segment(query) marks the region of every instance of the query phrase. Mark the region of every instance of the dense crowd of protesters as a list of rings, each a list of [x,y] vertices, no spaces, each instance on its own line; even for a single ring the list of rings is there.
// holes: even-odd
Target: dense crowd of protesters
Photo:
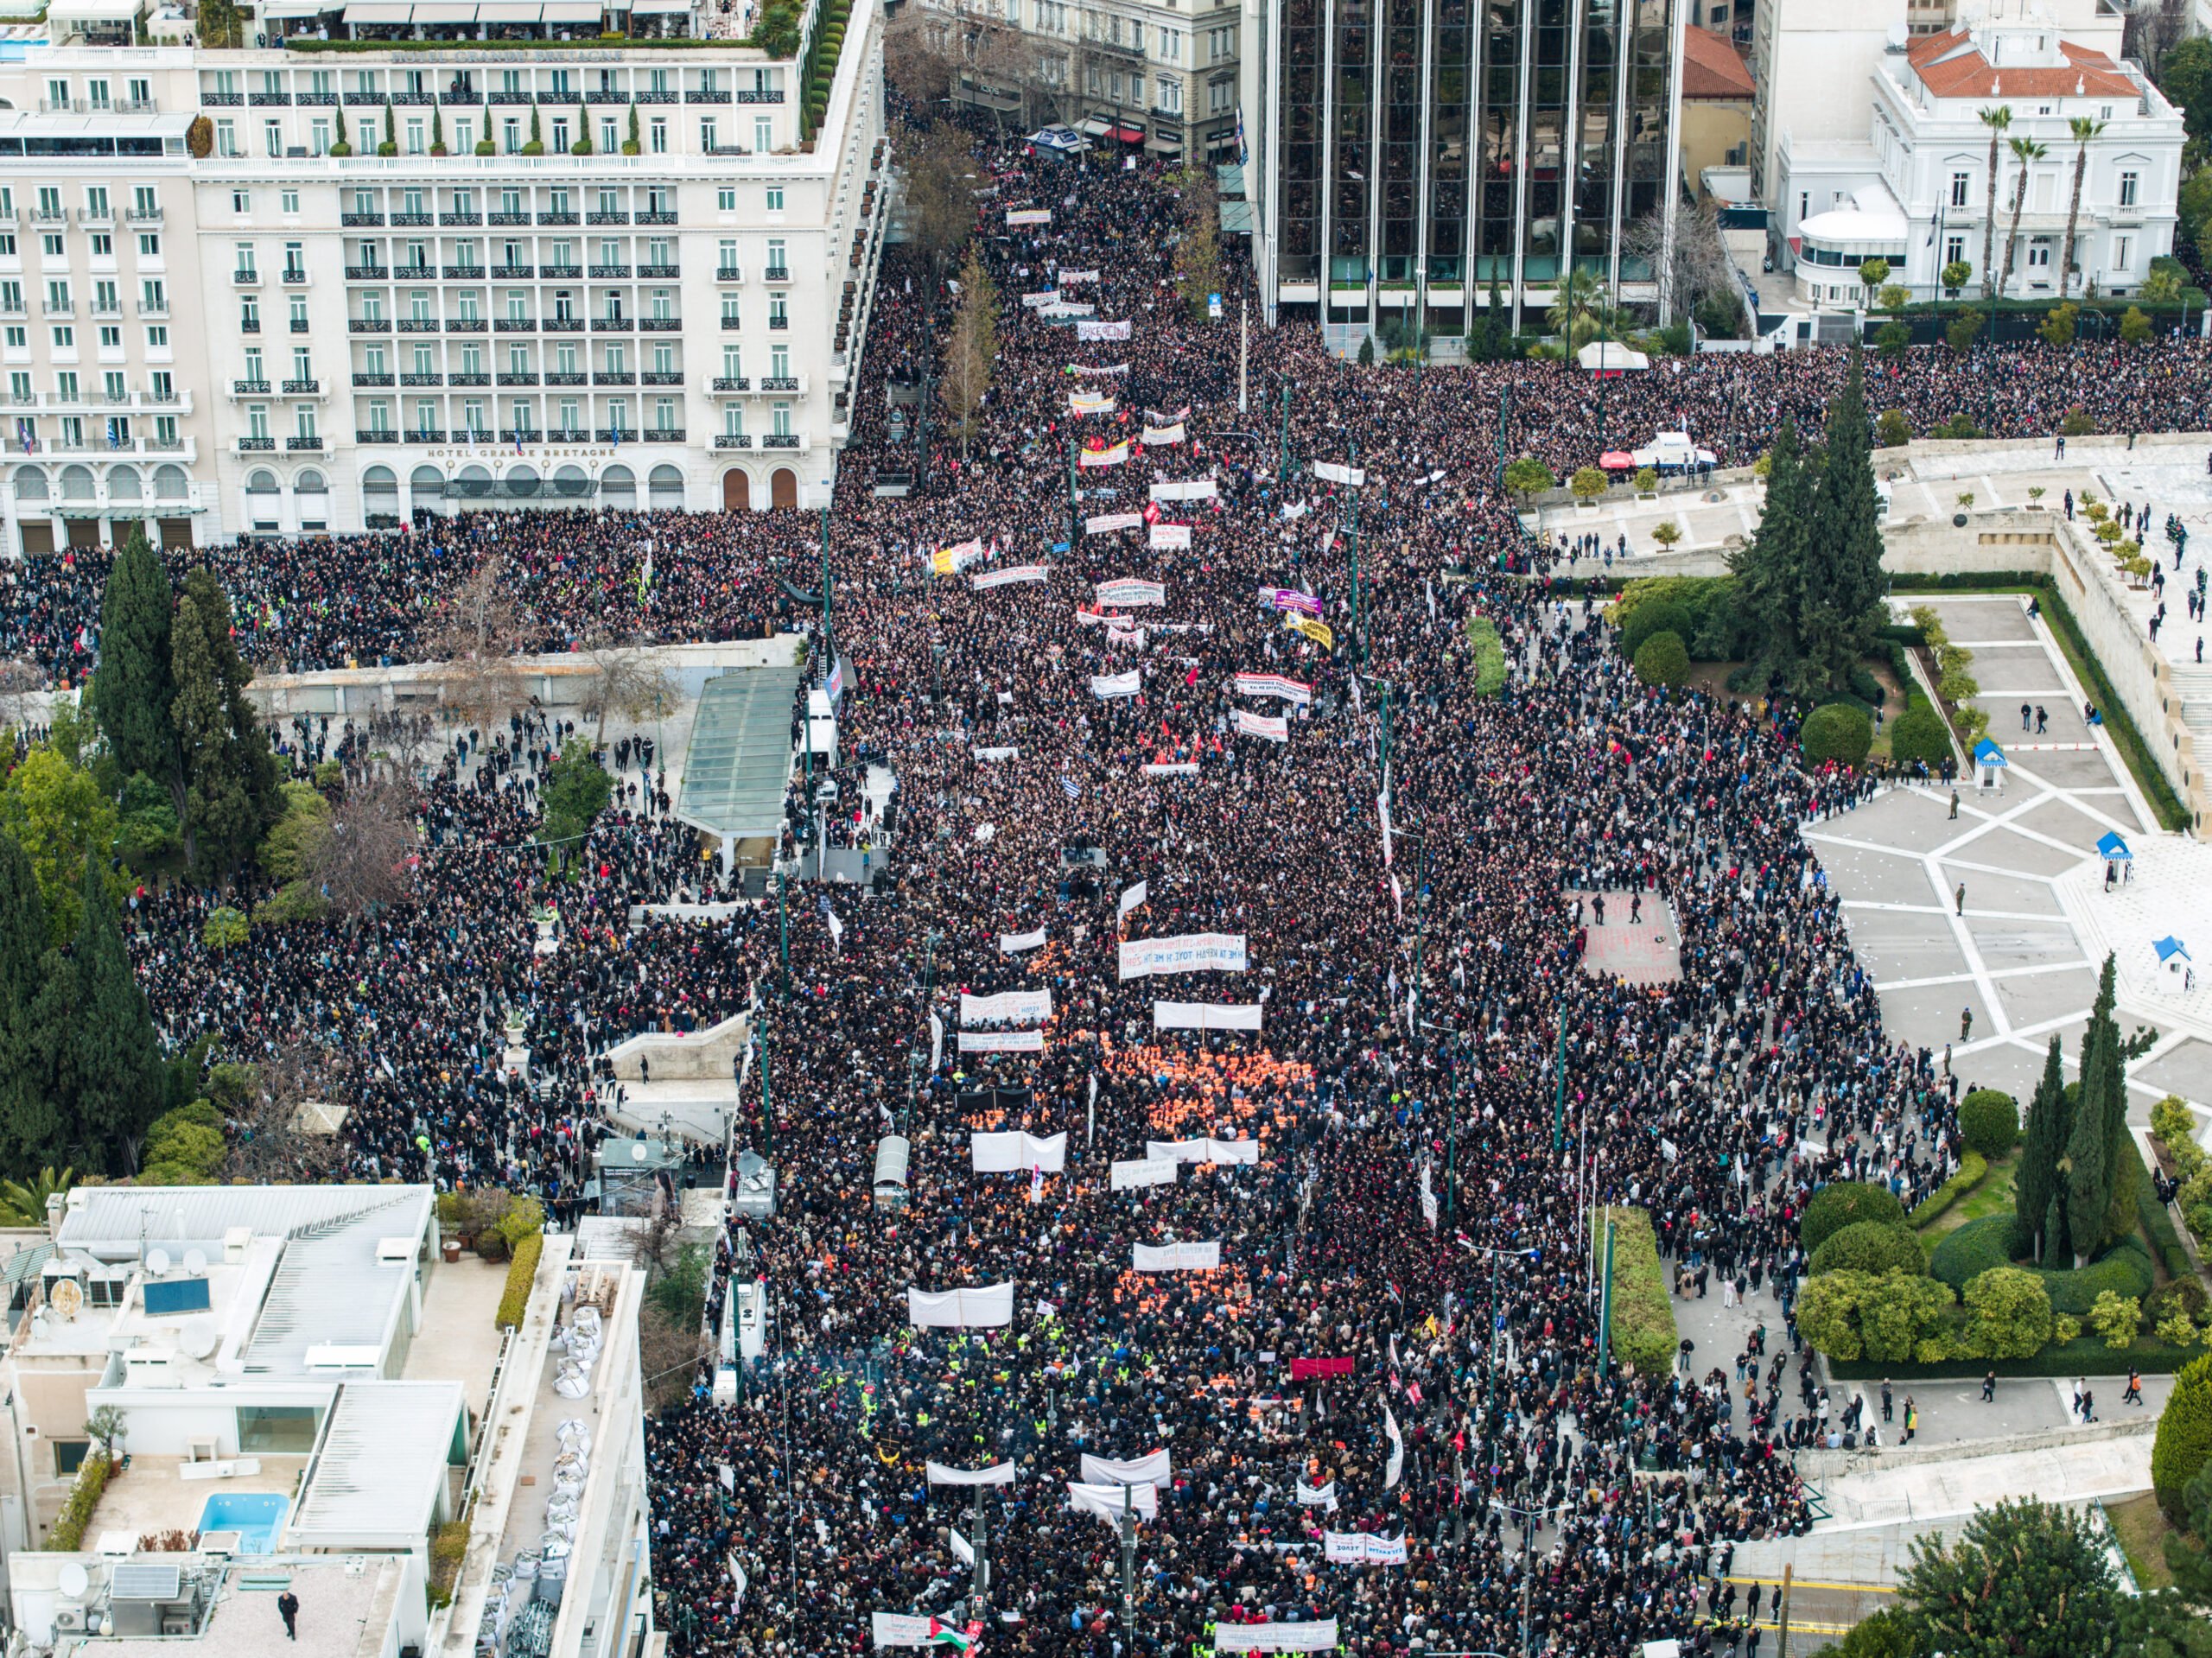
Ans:
[[[931,1484],[925,1465],[1014,1467],[984,1498],[983,1651],[1039,1655],[1207,1652],[1221,1625],[1330,1618],[1359,1658],[1471,1648],[1613,1658],[1656,1637],[1713,1642],[1730,1545],[1808,1523],[1789,1454],[1820,1429],[1810,1362],[1786,1328],[1725,1363],[1645,1374],[1599,1361],[1592,1208],[1640,1205],[1677,1267],[1791,1295],[1797,1210],[1815,1185],[1847,1174],[1924,1191],[1955,1157],[1955,1088],[1935,1055],[1894,1043],[1800,825],[1862,797],[1855,779],[1801,771],[1788,724],[1734,701],[1641,686],[1586,602],[1520,578],[1532,556],[1496,482],[1498,438],[1564,472],[1620,439],[1685,426],[1728,462],[1755,454],[1782,414],[1815,421],[1844,367],[1834,352],[1694,359],[1608,388],[1603,435],[1588,383],[1541,365],[1411,373],[1344,367],[1298,327],[1253,335],[1243,414],[1236,327],[1192,317],[1169,265],[1182,209],[1169,177],[1031,157],[988,149],[981,245],[1005,299],[1000,359],[974,431],[894,439],[885,402],[941,349],[928,272],[886,276],[834,510],[830,620],[803,600],[817,569],[812,515],[473,515],[385,537],[211,549],[250,656],[296,669],[414,655],[442,592],[499,559],[536,645],[559,650],[607,630],[664,641],[806,632],[814,664],[844,663],[839,801],[860,798],[871,766],[896,778],[897,829],[842,817],[831,839],[885,853],[889,875],[688,920],[632,913],[649,900],[732,899],[730,878],[668,810],[670,755],[608,746],[623,793],[579,846],[532,844],[559,731],[537,709],[454,733],[412,716],[279,724],[287,763],[418,777],[423,834],[407,901],[202,943],[212,896],[178,887],[134,898],[133,947],[166,1038],[254,1059],[310,1049],[347,1119],[344,1172],[531,1185],[564,1218],[581,1205],[611,1041],[753,1011],[765,1038],[736,1139],[782,1172],[779,1212],[718,1236],[709,1308],[742,1275],[768,1296],[768,1350],[722,1403],[709,1380],[648,1426],[659,1620],[699,1658],[804,1658],[868,1651],[874,1611],[969,1621],[970,1489]],[[1909,354],[1871,369],[1870,406],[2043,436],[2076,403],[2104,427],[2202,427],[2212,380],[2197,345]],[[91,663],[104,565],[89,549],[7,572],[0,646],[74,682]],[[1139,1525],[1128,1619],[1116,1527],[1068,1499],[1084,1454],[1132,1460],[1164,1448],[1173,1468]],[[1041,1052],[960,1051],[961,994],[1049,990]],[[1122,979],[1117,943],[1201,932],[1241,937],[1244,971]],[[1256,1160],[1183,1166],[1173,1184],[1116,1191],[1108,1170],[1162,1140],[1253,1140]],[[1673,920],[1680,971],[1633,983],[1605,972],[1592,937]],[[906,1294],[1012,1283],[1004,1327],[916,1327]],[[1068,1136],[1062,1171],[976,1174],[973,1132]],[[1258,1031],[1156,1029],[1157,1002],[1257,1005]],[[876,1144],[895,1132],[912,1144],[903,1206],[871,1201]],[[1018,297],[1054,289],[1131,333],[1093,341]],[[1325,1531],[1404,1540],[1402,1565],[1331,1564]],[[1214,1271],[1137,1272],[1140,1245],[1219,1242]],[[1478,696],[1469,623],[1497,629],[1507,681]],[[1164,588],[1156,607],[1101,606],[1096,584],[1132,576]],[[1069,501],[1070,452],[1130,442],[1120,464],[1082,467]],[[532,1049],[527,1083],[501,1069],[511,1024]],[[1304,695],[1240,695],[1238,674],[1280,675]],[[877,468],[922,474],[906,499],[874,497]],[[1316,480],[1310,462],[1363,467],[1357,490]],[[807,831],[795,785],[785,852]]]

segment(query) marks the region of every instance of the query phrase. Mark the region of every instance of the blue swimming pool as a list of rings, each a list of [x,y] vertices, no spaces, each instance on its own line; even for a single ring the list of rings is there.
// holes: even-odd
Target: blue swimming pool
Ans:
[[[208,1496],[203,1507],[198,1528],[202,1534],[213,1531],[230,1531],[240,1534],[240,1553],[250,1554],[270,1553],[289,1509],[289,1498],[276,1494],[230,1494]]]

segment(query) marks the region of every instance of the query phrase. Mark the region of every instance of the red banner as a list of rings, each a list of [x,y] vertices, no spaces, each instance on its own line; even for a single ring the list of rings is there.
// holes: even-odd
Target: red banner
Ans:
[[[1351,1375],[1354,1368],[1354,1360],[1348,1356],[1331,1358],[1294,1358],[1289,1363],[1293,1381],[1300,1381],[1311,1378]]]

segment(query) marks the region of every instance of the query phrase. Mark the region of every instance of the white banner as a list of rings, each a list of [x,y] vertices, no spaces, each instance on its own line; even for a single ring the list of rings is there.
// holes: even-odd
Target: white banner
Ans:
[[[1107,700],[1137,695],[1141,688],[1141,675],[1136,670],[1117,675],[1090,677],[1090,688],[1095,696]]]
[[[1065,1172],[1067,1137],[1065,1132],[1043,1139],[1021,1132],[977,1132],[971,1136],[971,1170],[976,1172],[1007,1172],[1036,1169],[1055,1173]]]
[[[1146,631],[1142,628],[1127,629],[1109,626],[1106,637],[1109,646],[1141,651],[1145,648],[1147,641]]]
[[[1240,972],[1247,969],[1246,936],[1206,932],[1122,942],[1119,948],[1119,977],[1123,980],[1158,974],[1213,971]]]
[[[1052,221],[1052,215],[1050,210],[1045,209],[1008,210],[1004,219],[1007,226],[1014,227],[1050,225]]]
[[[1157,1484],[1169,1482],[1173,1473],[1170,1452],[1165,1447],[1135,1460],[1109,1459],[1085,1453],[1081,1456],[1081,1474],[1084,1483],[1102,1485],[1123,1484]]]
[[[1132,338],[1130,321],[1124,320],[1116,321],[1081,321],[1077,323],[1077,336],[1079,342],[1128,341]]]
[[[1080,303],[1070,302],[1063,298],[1057,298],[1053,302],[1039,308],[1037,314],[1041,319],[1085,318],[1094,316],[1096,309],[1096,303],[1085,302]]]
[[[1098,282],[1101,273],[1096,269],[1086,270],[1061,270],[1057,276],[1058,286],[1064,289],[1069,285]]]
[[[957,1047],[959,1052],[1042,1052],[1045,1048],[1044,1032],[1040,1030],[1000,1032],[960,1032]]]
[[[1320,1487],[1313,1487],[1300,1480],[1296,1483],[1295,1494],[1297,1502],[1302,1506],[1319,1506],[1332,1509],[1337,1506],[1338,1499],[1336,1484],[1333,1480]]]
[[[1262,1006],[1257,1003],[1219,1005],[1155,1001],[1152,1007],[1155,1030],[1185,1029],[1202,1031],[1237,1031],[1257,1032],[1262,1028]]]
[[[726,1555],[726,1563],[734,1590],[734,1605],[741,1610],[744,1597],[749,1585],[749,1578],[734,1553]]]
[[[1135,1189],[1176,1183],[1180,1165],[1174,1159],[1147,1159],[1116,1160],[1111,1165],[1109,1185],[1112,1190]]]
[[[1235,689],[1240,695],[1256,697],[1274,697],[1297,707],[1309,707],[1312,701],[1312,689],[1309,683],[1272,673],[1252,673],[1238,672],[1234,678]]]
[[[1359,467],[1317,461],[1313,464],[1312,470],[1314,476],[1324,480],[1355,487],[1364,484],[1364,470]]]
[[[1071,397],[1071,414],[1078,416],[1113,413],[1117,406],[1117,399],[1105,394],[1076,391]]]
[[[1186,435],[1185,422],[1179,421],[1166,426],[1144,429],[1141,434],[1141,443],[1148,446],[1178,443],[1185,441]]]
[[[1217,492],[1215,479],[1209,478],[1176,481],[1155,482],[1149,486],[1149,497],[1154,501],[1209,499],[1216,498]]]
[[[1187,549],[1192,544],[1192,525],[1156,521],[1150,528],[1148,543],[1151,549]]]
[[[1196,761],[1161,762],[1147,763],[1141,767],[1142,774],[1149,776],[1196,776],[1200,769]]]
[[[1220,1242],[1217,1241],[1156,1246],[1139,1244],[1133,1247],[1133,1269],[1141,1273],[1216,1270],[1220,1266]]]
[[[1179,1163],[1258,1165],[1260,1147],[1256,1140],[1247,1139],[1228,1140],[1211,1138],[1201,1138],[1169,1141],[1147,1140],[1147,1158],[1172,1159]]]
[[[1165,584],[1135,578],[1122,578],[1097,583],[1095,589],[1096,604],[1102,607],[1111,606],[1125,608],[1164,606]]]
[[[908,1293],[910,1323],[921,1327],[998,1327],[1011,1324],[1014,1286],[1009,1282],[1000,1285],[939,1293],[926,1293],[910,1287]]]
[[[1148,898],[1148,881],[1141,880],[1122,890],[1117,900],[1117,919],[1125,918],[1131,912],[1145,904]]]
[[[1069,365],[1069,372],[1083,376],[1118,376],[1128,372],[1131,365],[1128,362],[1108,366]]]
[[[977,762],[992,762],[1018,759],[1020,752],[1018,746],[974,747],[971,751],[972,756]]]
[[[1129,454],[1129,443],[1125,440],[1109,448],[1096,450],[1086,449],[1078,452],[1077,465],[1084,469],[1117,466],[1128,461]]]
[[[1147,1521],[1157,1516],[1158,1488],[1151,1484],[1096,1484],[1068,1482],[1069,1507],[1075,1511],[1091,1513],[1117,1524],[1125,1510]]]
[[[933,1074],[941,1064],[944,1029],[943,1020],[934,1010],[929,1015],[931,1046],[931,1069]]]
[[[1394,1415],[1386,1404],[1385,1410],[1386,1435],[1392,1445],[1386,1469],[1385,1490],[1393,1489],[1401,1480],[1405,1453],[1403,1440]]]
[[[1381,830],[1383,856],[1386,868],[1392,867],[1394,861],[1394,847],[1389,796],[1384,792],[1377,795],[1378,818]]]
[[[1032,564],[1007,568],[971,576],[970,583],[972,590],[983,591],[1020,582],[1042,582],[1048,579],[1051,566],[1040,564]]]
[[[1240,708],[1235,711],[1235,724],[1238,734],[1255,737],[1278,743],[1287,743],[1287,720],[1282,716],[1267,716]]]
[[[879,1612],[872,1613],[872,1634],[874,1644],[879,1648],[927,1645],[931,1642],[937,1621],[928,1617]]]
[[[972,538],[965,542],[940,548],[933,562],[939,573],[954,574],[983,556],[983,546],[980,538]]]
[[[1058,303],[1061,296],[1056,287],[1038,292],[1024,294],[1020,296],[1020,303],[1023,308],[1035,308]]]
[[[1053,1008],[1052,993],[1048,990],[1014,990],[982,997],[963,992],[960,1000],[960,1022],[963,1026],[1004,1021],[1035,1021],[1052,1017]]]
[[[1337,1619],[1332,1618],[1295,1623],[1266,1623],[1249,1624],[1217,1623],[1213,1629],[1213,1642],[1216,1653],[1331,1653],[1338,1646]]]
[[[999,936],[999,948],[1001,953],[1014,954],[1039,948],[1046,943],[1046,929],[1040,927],[1031,932],[1020,934],[1003,934]]]
[[[1084,521],[1085,534],[1105,534],[1139,527],[1144,523],[1141,513],[1126,512],[1089,517]]]
[[[1325,1533],[1325,1558],[1332,1563],[1382,1566],[1402,1566],[1408,1561],[1404,1537],[1392,1539],[1368,1534],[1346,1534],[1330,1531]]]
[[[1014,1482],[1017,1470],[1013,1463],[1003,1463],[973,1471],[959,1469],[930,1460],[925,1465],[928,1483],[936,1485],[968,1486],[989,1486],[1009,1485]]]
[[[976,1559],[973,1544],[955,1527],[947,1527],[946,1538],[949,1546],[963,1565],[973,1568]]]

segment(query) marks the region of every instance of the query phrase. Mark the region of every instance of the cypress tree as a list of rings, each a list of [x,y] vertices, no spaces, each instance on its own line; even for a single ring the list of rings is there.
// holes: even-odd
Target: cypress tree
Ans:
[[[2065,1202],[2067,1226],[2076,1265],[2083,1265],[2104,1242],[2113,1183],[2108,1077],[2117,1070],[2116,1053],[2108,1064],[2106,1049],[2118,1039],[2111,1023],[2112,964],[2109,958],[2080,1053],[2081,1075],[2066,1152]]]
[[[73,1086],[74,1131],[93,1160],[114,1172],[136,1169],[138,1143],[162,1100],[162,1077],[148,1003],[131,969],[119,929],[114,904],[105,891],[96,862],[88,859],[83,917],[73,957],[79,1001],[69,1052],[69,1079]]]
[[[183,818],[194,879],[211,880],[227,875],[249,856],[266,827],[282,814],[274,756],[243,690],[251,677],[232,639],[230,600],[210,573],[196,569],[187,580],[173,628],[172,671],[176,688],[173,712],[185,789]]]
[[[1736,580],[1738,604],[1753,642],[1751,654],[1770,679],[1788,677],[1795,669],[1800,652],[1796,622],[1802,574],[1808,557],[1812,483],[1792,421],[1783,419],[1770,450],[1767,492],[1758,527],[1746,545],[1729,556],[1732,573]]]
[[[102,601],[99,665],[86,694],[91,711],[124,773],[142,773],[176,793],[177,778],[176,740],[170,713],[175,693],[171,673],[173,593],[158,555],[149,546],[142,528],[134,523],[112,567]]]
[[[2128,1154],[2126,1119],[2127,1106],[2121,1035],[2113,1013],[2116,994],[2114,956],[2109,952],[2101,969],[2099,993],[2092,1012],[2092,1025],[2098,1036],[2094,1063],[2085,1046],[2083,1089],[2085,1096],[2090,1091],[2089,1065],[2095,1065],[2094,1089],[2105,1142],[2107,1204],[2100,1231],[2104,1240],[2118,1239],[2133,1230],[2136,1223],[2135,1158]]]
[[[2036,1242],[2036,1258],[2046,1261],[2059,1252],[2062,1239],[2049,1235],[2045,1223],[2059,1186],[2057,1166],[2066,1148],[2071,1125],[2067,1108],[2060,1039],[2054,1035],[2049,1044],[2044,1071],[2031,1100],[2029,1117],[2014,1179],[2015,1216]]]
[[[22,1175],[54,1161],[60,1143],[60,1118],[44,1086],[35,1016],[48,943],[45,906],[30,861],[15,836],[0,832],[0,1166]]]
[[[1878,496],[1871,464],[1871,441],[1865,406],[1862,357],[1853,349],[1845,386],[1830,404],[1818,488],[1814,496],[1809,537],[1812,556],[1807,564],[1799,625],[1803,657],[1795,688],[1809,694],[1848,689],[1850,670],[1868,651],[1882,619],[1883,573]]]

